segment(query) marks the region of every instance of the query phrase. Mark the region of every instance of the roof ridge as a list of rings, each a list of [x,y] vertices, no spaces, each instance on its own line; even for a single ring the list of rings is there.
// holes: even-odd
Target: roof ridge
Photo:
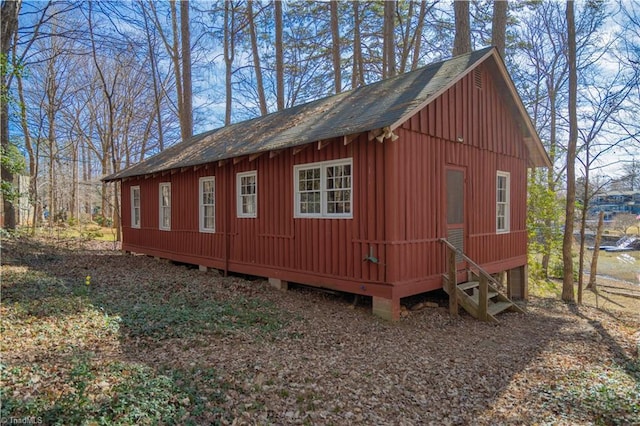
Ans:
[[[231,158],[297,146],[317,141],[399,125],[422,108],[484,60],[493,47],[488,47],[423,66],[417,69],[350,90],[321,98],[268,114],[217,128],[196,135],[119,172],[103,178],[106,182],[127,177],[151,174],[171,169],[193,166]]]

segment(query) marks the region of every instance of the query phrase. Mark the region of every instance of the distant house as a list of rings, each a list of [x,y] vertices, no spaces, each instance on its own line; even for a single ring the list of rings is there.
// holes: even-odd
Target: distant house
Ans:
[[[526,297],[527,232],[526,227],[527,167],[550,166],[550,161],[496,49],[486,48],[360,88],[194,136],[142,162],[103,179],[122,182],[123,250],[224,270],[268,277],[273,285],[286,289],[287,282],[301,283],[373,297],[373,313],[390,320],[399,318],[401,298],[441,288],[447,267],[445,238],[468,257],[457,256],[461,273],[469,258],[490,273],[509,272],[515,293]]]
[[[605,212],[605,220],[610,220],[617,214],[621,213],[640,214],[640,190],[628,190],[626,191],[611,191],[596,195],[591,202],[589,209],[590,214],[595,215],[602,211]]]
[[[14,200],[13,205],[15,220],[15,224],[18,226],[25,226],[31,224],[33,217],[33,207],[30,202],[29,197],[30,177],[23,175],[15,175],[13,181],[15,190],[17,194],[17,198]],[[5,220],[4,203],[2,198],[2,194],[0,194],[0,227],[5,227]]]

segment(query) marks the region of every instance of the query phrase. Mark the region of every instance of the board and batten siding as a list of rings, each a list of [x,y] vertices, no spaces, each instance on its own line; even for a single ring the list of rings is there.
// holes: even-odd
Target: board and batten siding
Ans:
[[[477,70],[467,75],[396,130],[398,136],[397,157],[403,160],[397,172],[399,181],[387,202],[397,206],[397,232],[390,253],[396,260],[397,267],[389,271],[388,278],[398,289],[399,298],[430,289],[441,287],[441,274],[445,271],[446,253],[438,239],[446,237],[445,174],[447,166],[465,169],[465,254],[492,273],[525,265],[527,249],[526,208],[527,176],[527,155],[523,137],[509,105],[499,91],[485,66],[481,65]],[[496,233],[496,177],[498,171],[510,172],[510,230],[506,233]]]
[[[317,143],[309,144],[302,149],[288,148],[272,156],[268,152],[251,161],[247,158],[238,161],[228,160],[221,165],[217,162],[198,167],[148,178],[127,179],[123,184],[123,191],[128,194],[131,186],[140,185],[142,221],[139,229],[131,228],[130,197],[123,197],[123,250],[141,253],[231,271],[269,277],[390,298],[392,287],[386,282],[384,266],[362,260],[370,252],[379,258],[384,258],[384,203],[384,145],[370,140],[364,134],[345,146],[342,137],[319,149]],[[294,218],[294,165],[352,158],[352,218]],[[236,174],[255,170],[257,174],[257,188],[258,210],[256,218],[237,217],[236,208]],[[215,176],[216,233],[199,232],[198,180],[205,176]],[[171,181],[172,203],[171,231],[158,230],[158,184]]]
[[[394,299],[442,287],[441,275],[446,270],[445,251],[439,239],[446,236],[444,176],[448,166],[463,167],[466,177],[465,218],[465,252],[492,273],[526,264],[526,183],[527,155],[520,130],[509,105],[490,76],[491,71],[482,64],[397,128],[398,141],[379,143],[361,134],[346,146],[342,138],[316,143],[250,158],[232,159],[154,176],[128,179],[123,182],[123,249],[215,268],[331,288],[349,292]],[[352,218],[294,218],[294,165],[352,158]],[[199,233],[198,179],[205,176],[215,176],[216,198],[216,233]],[[238,218],[236,212],[236,173],[257,171],[257,218]],[[498,170],[510,173],[510,233],[496,234],[496,174]],[[171,231],[158,230],[158,184],[171,181],[172,203]],[[131,228],[129,187],[140,185],[142,219],[140,229]],[[378,259],[378,263],[363,260],[368,254]]]

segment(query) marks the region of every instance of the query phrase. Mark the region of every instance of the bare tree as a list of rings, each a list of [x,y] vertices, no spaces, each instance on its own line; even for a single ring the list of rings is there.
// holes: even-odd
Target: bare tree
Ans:
[[[9,80],[8,76],[9,72],[9,63],[8,61],[11,48],[11,44],[18,27],[18,17],[21,5],[21,0],[2,0],[0,16],[1,28],[0,69],[0,135],[1,141],[0,145],[5,152],[8,152],[9,146],[9,115],[8,102]],[[4,227],[8,229],[15,229],[16,225],[15,211],[12,200],[8,197],[2,196],[4,220]],[[2,182],[8,182],[11,186],[13,183],[13,173],[3,161],[1,168],[1,176]]]
[[[260,62],[260,58],[257,39],[253,8],[253,0],[247,0],[247,13],[248,25],[250,33],[251,46],[254,70],[256,81],[256,88],[258,96],[259,106],[261,115],[265,116],[268,112],[267,104],[264,87],[262,70]]]
[[[628,234],[630,228],[638,226],[638,220],[636,214],[626,213],[619,213],[614,216],[613,222],[614,228],[620,230],[624,235]]]
[[[233,63],[235,55],[235,36],[236,32],[235,5],[233,1],[225,1],[224,6],[224,29],[223,33],[225,72],[226,108],[225,106],[225,125],[229,125],[231,123],[232,107],[232,83]]]
[[[180,120],[182,132],[182,139],[185,140],[191,137],[193,133],[193,116],[192,85],[191,43],[189,13],[189,0],[181,0],[180,5],[180,26],[181,54],[181,61],[183,81],[182,88],[183,88],[182,113],[180,116]]]
[[[424,24],[426,19],[427,13],[429,11],[438,3],[436,2],[431,3],[428,8],[427,5],[426,0],[422,0],[420,3],[420,9],[418,17],[418,24],[414,34],[413,41],[414,50],[413,50],[411,70],[417,69],[419,62],[422,44],[422,40],[424,28]]]
[[[589,282],[586,288],[595,291],[593,292],[597,291],[596,285],[597,267],[600,248],[601,240],[602,235],[604,226],[604,211],[601,211],[598,216],[598,221],[595,240],[594,244],[593,253],[591,261]]]
[[[539,244],[532,238],[533,245],[539,245],[539,251],[542,255],[542,270],[544,277],[548,277],[551,257],[560,245],[561,236],[558,231],[560,224],[558,219],[561,215],[561,208],[556,201],[556,192],[566,167],[558,161],[564,157],[564,148],[559,139],[563,133],[559,119],[560,113],[566,103],[566,87],[568,70],[565,49],[566,30],[564,20],[565,11],[561,9],[561,4],[546,2],[534,6],[520,22],[518,36],[522,41],[519,45],[521,49],[522,59],[517,59],[513,67],[515,76],[520,83],[520,90],[531,114],[537,130],[545,144],[549,156],[554,167],[543,170],[531,170],[530,189],[541,185],[540,191],[529,191],[540,196],[529,208],[530,223],[535,223],[542,237]]]
[[[364,84],[364,74],[362,52],[360,29],[360,2],[356,0],[352,2],[353,14],[353,57],[352,80],[352,88],[356,88]]]
[[[334,71],[334,87],[335,93],[339,93],[342,91],[341,80],[341,61],[340,38],[339,26],[338,9],[338,4],[337,0],[331,0],[330,3],[331,28],[332,40],[332,59]]]
[[[383,78],[393,77],[396,73],[395,48],[395,36],[394,32],[395,26],[395,16],[396,0],[384,1],[384,18],[383,41]]]
[[[149,18],[145,6],[141,1],[139,3],[144,21],[144,28],[146,36],[148,52],[147,53],[152,75],[153,90],[155,102],[157,128],[158,130],[158,147],[160,151],[164,150],[164,132],[162,124],[161,102],[163,97],[158,80],[157,65],[157,57],[155,53],[155,49],[153,43],[154,34],[152,34],[149,24]]]
[[[284,91],[284,59],[283,48],[284,50],[283,41],[283,20],[282,3],[279,1],[274,1],[275,13],[275,57],[276,67],[276,94],[277,110],[283,110],[285,106]]]
[[[565,217],[565,226],[562,251],[563,255],[564,271],[562,293],[562,300],[566,302],[574,302],[575,298],[574,291],[573,264],[573,237],[575,214],[575,199],[576,189],[575,168],[578,134],[577,107],[577,73],[576,32],[573,0],[568,0],[566,7],[566,15],[568,35],[567,41],[569,76],[569,138],[566,162],[567,186]]]
[[[508,1],[506,0],[495,0],[493,8],[492,33],[492,43],[497,49],[503,58],[505,58],[506,50],[506,27],[507,23]]]
[[[99,61],[95,40],[91,4],[89,4],[88,20],[89,26],[89,32],[91,43],[91,52],[95,68],[98,74],[101,88],[107,103],[108,116],[105,143],[109,150],[105,150],[105,159],[103,169],[107,164],[106,157],[106,152],[109,152],[111,160],[113,173],[119,171],[119,159],[116,153],[116,148],[114,139],[115,131],[115,110],[114,99],[116,87],[121,71],[117,69],[113,71],[110,81],[108,81]],[[113,213],[114,225],[116,228],[116,240],[120,242],[121,238],[119,196],[118,186],[116,184],[113,199],[114,209]],[[103,201],[108,202],[106,197],[107,191],[105,186],[103,186]],[[103,204],[103,215],[106,210]],[[106,174],[109,170],[103,170]]]
[[[56,166],[57,152],[58,151],[56,129],[57,116],[62,106],[62,98],[66,89],[63,85],[63,79],[62,75],[65,71],[61,59],[62,51],[57,38],[53,36],[49,47],[51,51],[50,58],[46,65],[45,89],[46,101],[46,114],[48,127],[47,136],[47,143],[49,158],[48,170],[49,172],[49,225],[51,226],[59,209],[56,187],[57,183],[55,170]],[[55,27],[52,31],[55,35]]]
[[[455,36],[453,50],[453,56],[470,52],[472,48],[471,43],[470,18],[469,13],[469,2],[465,0],[454,1],[455,29]]]
[[[175,0],[170,0],[171,32],[171,41],[167,35],[166,31],[159,18],[155,2],[149,1],[149,8],[153,22],[164,44],[172,63],[175,79],[176,100],[177,112],[180,123],[180,127],[182,140],[185,140],[192,136],[192,128],[193,124],[191,98],[191,69],[190,52],[188,53],[189,59],[185,59],[183,49],[190,45],[190,40],[185,40],[190,36],[189,23],[181,19],[181,30],[178,29],[178,13]],[[186,6],[188,12],[188,6],[181,5],[181,13]],[[185,72],[188,74],[185,79]],[[186,89],[185,85],[190,85]]]
[[[582,303],[583,278],[587,213],[589,209],[591,199],[589,189],[591,185],[590,176],[593,169],[597,168],[598,161],[607,154],[618,148],[625,150],[624,144],[629,140],[614,132],[613,128],[619,120],[618,114],[624,111],[630,95],[638,84],[638,74],[629,76],[620,69],[616,74],[609,74],[603,82],[600,76],[600,70],[593,70],[583,69],[581,74],[590,76],[590,90],[584,92],[581,101],[582,107],[581,121],[582,125],[578,131],[582,145],[580,149],[582,155],[578,155],[577,159],[582,166],[584,187],[581,208],[579,263],[578,286],[578,303]],[[606,51],[612,46],[605,46]]]
[[[396,17],[398,24],[399,38],[398,46],[400,61],[398,68],[399,73],[407,72],[409,68],[413,70],[417,68],[421,54],[422,41],[427,13],[431,11],[436,3],[423,0],[419,2],[412,0],[408,2],[401,2],[397,3]],[[420,6],[416,13],[416,7]]]

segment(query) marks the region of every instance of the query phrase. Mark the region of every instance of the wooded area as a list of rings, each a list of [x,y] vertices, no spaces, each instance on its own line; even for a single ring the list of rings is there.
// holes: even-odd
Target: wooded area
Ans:
[[[191,135],[278,110],[403,73],[425,64],[492,44],[497,45],[554,164],[554,169],[530,171],[530,224],[532,252],[541,254],[542,274],[546,276],[563,243],[565,275],[573,283],[572,243],[574,214],[584,232],[589,202],[602,189],[635,181],[635,160],[639,141],[640,7],[634,2],[527,2],[361,1],[299,2],[295,1],[163,2],[30,2],[2,0],[2,175],[5,229],[15,227],[14,207],[21,195],[28,197],[25,224],[90,221],[119,226],[118,188],[101,183],[100,178],[135,163]],[[29,175],[29,189],[18,189],[13,183],[15,175]],[[573,290],[563,296],[573,300]]]
[[[637,424],[640,404],[640,291],[635,283],[640,252],[610,253],[598,248],[640,228],[637,213],[597,214],[596,208],[615,198],[640,206],[640,166],[635,157],[640,151],[640,3],[632,1],[441,1],[437,0],[357,1],[51,1],[1,0],[0,89],[2,288],[2,423],[58,424]],[[220,271],[125,252],[119,243],[120,199],[127,219],[127,197],[118,198],[119,184],[104,184],[100,179],[158,153],[171,154],[176,143],[207,131],[353,89],[488,45],[497,46],[554,167],[528,171],[528,231],[517,233],[522,248],[529,241],[530,298],[518,304],[527,314],[504,312],[499,326],[448,313],[449,296],[437,291],[402,297],[401,325],[378,320],[370,314],[374,298],[331,290],[318,291],[292,282],[286,298],[265,280],[224,275]],[[393,220],[425,205],[395,201],[384,205]],[[350,261],[359,267],[387,266],[373,250],[362,262],[358,250]],[[478,300],[486,301],[495,275],[480,278]],[[485,242],[499,234],[490,231],[477,246],[510,251],[510,245]],[[399,168],[421,169],[420,155],[414,155]],[[450,280],[455,286],[456,254],[450,249]],[[524,165],[518,207],[524,214]],[[588,286],[599,290],[582,292],[586,268],[591,271]],[[587,255],[587,234],[595,236],[593,255]],[[157,194],[158,183],[141,175],[141,179]],[[479,213],[488,209],[486,200],[472,205]],[[483,302],[478,316],[487,318],[489,305]],[[397,255],[406,263],[420,264],[413,257]],[[468,72],[469,88],[480,73]],[[378,149],[394,145],[367,140]],[[410,182],[418,189],[427,174]],[[330,261],[343,265],[339,250]],[[280,217],[281,201],[270,217]],[[275,251],[263,245],[260,252],[270,255]],[[157,209],[144,212],[158,220]],[[479,214],[473,220],[494,220]],[[101,235],[110,226],[115,235]]]

